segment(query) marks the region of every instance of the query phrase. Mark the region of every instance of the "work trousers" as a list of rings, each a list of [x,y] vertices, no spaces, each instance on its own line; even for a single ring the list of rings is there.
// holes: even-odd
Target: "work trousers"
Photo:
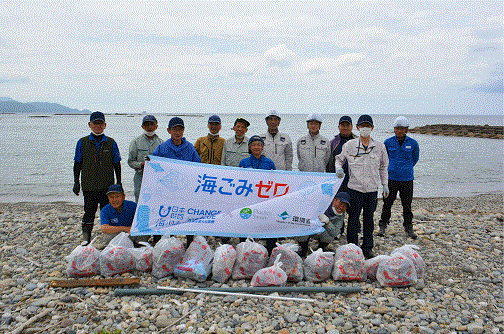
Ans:
[[[412,228],[412,224],[413,216],[411,206],[413,195],[413,180],[409,181],[399,181],[389,180],[388,183],[390,193],[388,197],[384,199],[382,211],[381,218],[379,222],[379,227],[386,228],[389,223],[391,215],[391,208],[396,198],[398,192],[400,198],[403,209],[403,218],[404,220],[403,225],[405,229]]]
[[[91,232],[93,228],[94,224],[95,215],[99,204],[100,210],[109,203],[106,193],[106,190],[102,191],[83,191],[84,201],[84,215],[82,219],[82,228],[83,232]]]
[[[348,193],[351,198],[351,205],[348,210],[347,242],[358,245],[358,240],[360,228],[360,223],[359,219],[362,210],[363,220],[363,226],[362,230],[363,234],[363,241],[361,247],[363,251],[371,251],[374,245],[373,241],[374,219],[374,214],[377,204],[377,191],[375,192],[363,193],[352,189],[348,189]]]

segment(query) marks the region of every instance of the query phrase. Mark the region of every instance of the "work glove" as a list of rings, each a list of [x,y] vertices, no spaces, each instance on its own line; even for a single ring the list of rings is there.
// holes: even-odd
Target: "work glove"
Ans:
[[[325,224],[324,225],[328,223],[329,223],[329,218],[324,214],[320,214],[322,215],[318,215],[320,216],[318,217],[321,222]]]
[[[336,170],[336,174],[338,178],[343,178],[345,174],[343,168],[337,168]]]
[[[73,193],[78,196],[80,191],[80,184],[79,182],[75,182],[73,188]]]
[[[387,185],[383,185],[383,198],[387,198],[388,197],[390,192],[389,193],[389,189]]]

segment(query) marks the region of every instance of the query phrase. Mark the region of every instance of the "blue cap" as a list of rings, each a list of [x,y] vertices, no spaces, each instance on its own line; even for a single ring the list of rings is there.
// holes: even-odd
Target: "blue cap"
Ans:
[[[347,115],[343,116],[339,119],[339,124],[344,123],[342,122],[347,122],[351,124],[352,124],[352,120],[350,116],[345,116]]]
[[[169,123],[168,128],[172,128],[176,126],[181,126],[185,128],[183,120],[179,117],[174,117],[170,119]]]
[[[114,184],[110,186],[109,187],[106,194],[115,193],[124,193],[124,191],[122,185],[118,184]]]
[[[336,194],[335,198],[339,199],[341,202],[346,203],[350,208],[350,197],[348,193],[344,192],[341,192]]]
[[[213,115],[209,117],[208,122],[209,123],[219,123],[220,125],[221,121],[220,117],[216,115]]]
[[[152,122],[157,123],[157,119],[152,115],[147,115],[145,116],[144,116],[142,121],[142,125],[147,122]]]
[[[99,120],[103,120],[101,121],[105,122],[105,117],[103,113],[98,111],[94,111],[90,116],[90,122],[93,122]]]
[[[370,123],[373,127],[373,121],[371,116],[369,115],[363,114],[365,115],[361,115],[358,120],[357,125],[361,125],[363,123]]]
[[[264,146],[264,140],[258,135],[253,135],[249,140],[248,145],[250,146],[251,143],[255,141],[260,141]]]

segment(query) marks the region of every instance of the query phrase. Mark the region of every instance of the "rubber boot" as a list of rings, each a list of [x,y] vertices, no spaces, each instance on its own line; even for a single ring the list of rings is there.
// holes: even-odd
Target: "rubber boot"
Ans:
[[[161,238],[163,236],[159,235],[153,235],[152,237],[151,246],[153,246],[154,247]]]
[[[309,245],[309,241],[305,241],[303,242],[299,242],[299,246],[300,246],[298,251],[298,255],[301,257],[306,257],[306,256],[308,252]]]
[[[385,230],[386,232],[386,228],[384,226],[381,226],[380,225],[379,230],[377,234],[377,236],[384,237],[386,233]]]
[[[405,231],[408,236],[409,237],[413,239],[417,239],[417,235],[414,232],[412,226],[406,226],[405,229]]]
[[[188,248],[194,239],[194,235],[186,235],[186,239],[187,247],[185,248]]]
[[[82,230],[83,236],[81,245],[85,246],[89,244],[91,242],[91,238],[93,226],[95,224],[91,223],[82,223]]]

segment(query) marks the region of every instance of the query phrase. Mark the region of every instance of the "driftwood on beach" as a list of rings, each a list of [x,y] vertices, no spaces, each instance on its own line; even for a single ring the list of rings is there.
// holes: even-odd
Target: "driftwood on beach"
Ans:
[[[504,139],[504,126],[474,125],[466,125],[444,124],[435,124],[433,125],[427,125],[413,128],[409,129],[409,133],[416,133],[436,135],[452,136],[473,137],[487,138],[498,139]]]

